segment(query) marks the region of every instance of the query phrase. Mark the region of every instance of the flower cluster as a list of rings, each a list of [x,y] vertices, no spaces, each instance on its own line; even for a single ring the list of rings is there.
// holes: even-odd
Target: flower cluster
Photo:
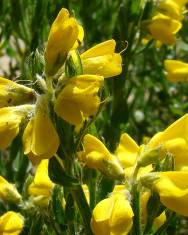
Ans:
[[[111,195],[97,204],[93,211],[92,223],[92,229],[95,235],[104,234],[109,230],[108,234],[128,234],[132,226],[134,218],[134,212],[132,205],[134,198],[134,194],[133,187],[139,185],[140,197],[140,201],[142,209],[142,223],[145,227],[146,219],[148,212],[147,204],[153,199],[153,194],[157,192],[161,203],[165,206],[160,213],[153,214],[152,222],[152,227],[153,231],[157,229],[164,224],[166,220],[166,216],[164,211],[165,207],[181,215],[188,216],[188,208],[187,210],[188,199],[187,195],[188,187],[186,179],[188,166],[187,156],[188,148],[187,138],[188,118],[188,114],[186,114],[163,131],[156,134],[146,143],[139,146],[136,143],[127,133],[121,134],[120,142],[117,147],[114,154],[110,153],[104,145],[95,137],[87,134],[84,138],[83,145],[84,150],[78,153],[78,158],[87,167],[99,170],[110,178],[121,179],[125,178],[127,183],[120,185],[116,185]],[[158,173],[157,165],[161,169]]]
[[[113,39],[103,42],[80,54],[77,49],[81,45],[84,35],[84,31],[82,27],[74,17],[72,17],[67,9],[62,8],[52,25],[49,34],[44,57],[45,61],[44,74],[38,78],[32,88],[17,83],[1,77],[0,80],[0,149],[6,149],[16,137],[22,138],[23,151],[37,167],[34,179],[28,187],[27,192],[29,196],[27,203],[23,201],[22,197],[19,193],[14,185],[9,183],[2,177],[0,177],[0,196],[1,200],[11,201],[18,204],[23,208],[29,208],[35,205],[45,207],[49,205],[51,193],[54,187],[54,183],[50,179],[48,175],[48,159],[55,155],[61,143],[55,120],[61,118],[70,125],[78,126],[96,114],[101,103],[100,92],[104,82],[104,78],[112,77],[120,74],[122,70],[122,62],[121,55],[115,52],[116,43]],[[19,234],[23,227],[23,220],[21,216],[11,211],[0,217],[0,234]]]
[[[50,158],[57,152],[60,142],[53,120],[54,115],[57,115],[72,125],[80,125],[86,119],[96,114],[100,105],[99,91],[102,87],[104,78],[115,76],[121,73],[121,55],[115,52],[115,48],[116,44],[114,40],[109,40],[93,47],[80,55],[76,50],[82,41],[84,36],[84,32],[82,27],[75,18],[71,16],[67,9],[62,8],[52,25],[49,35],[45,53],[45,79],[41,78],[36,81],[37,82],[41,92],[38,92],[31,88],[16,83],[4,78],[0,78],[0,147],[6,149],[19,132],[23,132],[22,139],[24,152],[35,164],[42,159]],[[46,139],[46,133],[51,134]]]

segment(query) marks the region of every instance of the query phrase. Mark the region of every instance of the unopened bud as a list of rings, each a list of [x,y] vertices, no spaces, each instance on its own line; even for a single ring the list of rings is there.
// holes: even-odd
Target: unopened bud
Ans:
[[[17,190],[15,186],[16,185],[11,184],[7,181],[1,176],[0,177],[0,198],[7,201],[15,202],[19,202],[21,200],[21,196]]]
[[[152,188],[153,183],[160,178],[159,177],[159,176],[157,172],[153,172],[146,174],[140,177],[140,181],[142,185],[148,188]]]
[[[108,177],[115,179],[123,179],[124,177],[124,171],[120,163],[116,157],[114,156],[113,155],[112,159],[106,159],[104,158],[102,162],[103,166],[101,169],[102,172]]]
[[[161,159],[164,154],[163,154],[162,150],[162,146],[158,146],[154,148],[150,149],[151,148],[147,149],[147,146],[143,146],[143,150],[141,152],[140,157],[138,161],[138,165],[141,167],[144,167],[151,164],[156,162],[157,160]]]
[[[67,77],[72,77],[83,74],[83,72],[81,60],[79,55],[77,51],[75,50],[73,50],[69,53],[68,58],[66,61],[65,68],[65,73]]]

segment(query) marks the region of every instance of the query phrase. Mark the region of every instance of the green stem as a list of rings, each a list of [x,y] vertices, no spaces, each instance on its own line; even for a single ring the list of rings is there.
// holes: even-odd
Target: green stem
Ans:
[[[91,218],[91,212],[88,204],[84,193],[82,188],[81,185],[78,185],[78,186],[70,188],[70,191],[73,198],[76,203],[82,217],[84,225],[85,225],[86,234],[88,235],[92,235],[93,234],[91,230],[90,224]]]
[[[137,176],[139,168],[139,166],[140,165],[136,164],[134,170],[132,178],[133,179],[133,183],[131,191],[132,199],[132,208],[134,213],[133,222],[132,235],[141,235],[141,215],[140,196],[140,192],[139,185],[137,181]]]
[[[141,235],[141,218],[140,201],[140,192],[138,188],[138,184],[136,183],[134,183],[132,187],[132,208],[134,213],[133,222],[132,235]]]

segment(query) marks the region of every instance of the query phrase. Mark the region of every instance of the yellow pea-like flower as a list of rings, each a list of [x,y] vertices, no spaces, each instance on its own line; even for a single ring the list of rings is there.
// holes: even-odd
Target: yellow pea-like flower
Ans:
[[[132,223],[133,217],[134,215],[131,207],[129,202],[126,197],[125,194],[121,193],[113,193],[110,197],[99,202],[96,206],[93,211],[91,223],[92,230],[95,235],[124,235],[128,234],[132,226],[133,222]]]
[[[0,197],[1,199],[6,201],[7,199],[7,201],[18,202],[21,200],[21,196],[14,185],[10,183],[5,179],[1,176],[0,177]]]
[[[78,45],[81,40],[82,42],[83,36],[84,34],[83,29],[78,23],[74,17],[70,17],[70,15],[67,9],[63,8],[62,8],[52,25],[49,33],[47,45],[45,53],[45,63],[46,61],[45,68],[46,73],[49,77],[55,74],[63,64],[67,56],[69,51],[73,48],[75,49]]]
[[[178,4],[178,2],[173,0],[163,0],[165,1],[161,1],[158,7],[160,12],[176,20],[182,20],[183,18],[183,13],[182,15],[183,11],[182,6],[181,4]]]
[[[128,179],[129,178],[132,176],[134,170],[134,166],[139,159],[138,158],[142,150],[142,147],[144,146],[138,146],[136,142],[126,133],[123,133],[120,138],[120,141],[115,151],[115,154],[116,156],[119,160],[125,171],[125,175]],[[152,165],[150,164],[144,167],[140,167],[137,177],[139,178],[142,175],[148,173],[152,170]]]
[[[188,166],[188,145],[187,141],[188,135],[188,114],[185,114],[185,115],[173,123],[166,129],[162,132],[160,132],[153,136],[148,144],[148,148],[153,148],[157,146],[162,146],[165,150],[173,155],[175,162],[175,169],[177,170],[181,170],[183,166]]]
[[[0,108],[8,106],[19,105],[27,103],[33,101],[35,98],[35,94],[34,90],[23,85],[20,85],[10,80],[0,77]]]
[[[80,75],[69,79],[67,83],[58,96],[54,106],[55,112],[62,118],[68,122],[74,125],[78,125],[82,123],[82,119],[96,114],[97,111],[100,104],[100,99],[98,96],[98,92],[101,87],[102,87],[103,83],[103,77],[94,75]]]
[[[33,182],[30,185],[28,189],[29,194],[33,196],[35,196],[34,197],[33,201],[39,205],[45,206],[48,205],[49,198],[51,194],[54,184],[50,179],[48,173],[48,166],[49,160],[47,159],[44,160],[43,159],[37,167],[34,178]]]
[[[5,235],[19,235],[21,232],[23,228],[24,224],[24,219],[21,215],[21,214],[11,211],[6,212],[8,213],[3,214],[0,218],[0,234]]]
[[[86,74],[91,74],[103,76],[105,78],[112,77],[118,75],[122,72],[122,59],[120,54],[119,53],[115,53],[115,48],[116,44],[115,40],[112,39],[99,44],[98,44],[81,54],[81,57],[83,69],[83,73]]]
[[[90,168],[96,169],[101,171],[104,174],[112,178],[122,178],[124,177],[124,173],[123,169],[116,156],[110,153],[103,143],[95,137],[89,134],[86,134],[83,141],[84,147],[84,151],[80,154],[80,159],[84,164]]]
[[[39,99],[38,100],[36,106],[34,115],[29,122],[26,127],[23,134],[23,138],[24,154],[28,154],[34,161],[34,157],[36,157],[36,159],[44,159],[51,158],[56,153],[59,146],[59,138],[54,126],[49,116],[48,102],[46,98],[46,95],[42,95],[37,98]],[[49,132],[49,135],[45,134]]]
[[[188,3],[188,0],[173,0],[180,8],[185,7],[186,3]]]
[[[123,166],[125,168],[130,167],[134,165],[138,156],[138,155],[140,148],[137,144],[127,133],[123,133],[120,138],[120,141],[115,151],[115,155],[116,155]]]
[[[188,216],[188,172],[186,171],[175,171],[169,172],[171,171],[168,172],[156,173],[159,177],[160,178],[153,182],[153,189],[159,194],[161,203],[171,210],[181,215]]]
[[[0,148],[6,148],[18,134],[20,129],[20,126],[22,122],[26,117],[28,115],[33,112],[33,106],[31,105],[19,105],[21,106],[9,107],[5,107],[0,109]]]
[[[175,42],[175,34],[180,30],[182,26],[181,22],[178,21],[168,16],[159,13],[152,18],[151,21],[148,26],[149,31],[153,38],[160,41],[165,44],[170,45],[174,44]]]
[[[166,72],[167,72],[167,79],[173,82],[186,81],[188,81],[188,64],[181,61],[175,60],[165,60],[164,64]]]

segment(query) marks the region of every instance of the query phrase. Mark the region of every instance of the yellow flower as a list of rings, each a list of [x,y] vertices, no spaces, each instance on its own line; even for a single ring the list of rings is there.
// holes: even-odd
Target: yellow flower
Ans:
[[[20,234],[23,228],[24,224],[24,218],[18,213],[16,213],[12,211],[8,211],[7,213],[3,214],[0,218],[0,234],[5,235],[16,235]]]
[[[33,111],[33,106],[31,105],[19,105],[21,106],[9,107],[5,107],[0,109],[0,148],[6,148],[18,134],[20,129],[20,125],[27,115],[31,115],[31,114]]]
[[[22,85],[20,85],[10,80],[0,77],[0,108],[7,106],[18,105],[25,104],[25,103],[33,101],[35,98],[35,94],[34,90]]]
[[[25,129],[23,134],[23,138],[24,154],[28,154],[34,161],[34,157],[36,157],[36,159],[43,159],[50,158],[56,153],[59,146],[59,138],[57,133],[49,116],[49,112],[48,103],[46,95],[41,95],[40,97],[39,95],[37,102],[34,115],[30,120]]]
[[[173,0],[180,8],[185,7],[185,6],[188,2],[188,0]]]
[[[186,171],[174,171],[172,172],[168,171],[170,172],[155,173],[159,176],[159,180],[154,181],[153,186],[154,190],[159,194],[161,203],[171,210],[181,215],[188,216],[188,172]]]
[[[175,42],[175,34],[180,30],[182,26],[181,22],[178,21],[170,17],[159,13],[160,14],[155,15],[152,19],[148,26],[149,31],[153,38],[160,41],[165,44],[170,45],[174,44]]]
[[[140,148],[137,144],[127,133],[123,133],[120,138],[120,140],[119,144],[116,149],[115,154],[116,155],[123,166],[125,168],[129,167],[134,165],[138,156],[138,155]]]
[[[76,48],[81,40],[82,42],[83,36],[84,34],[83,29],[78,23],[74,17],[70,17],[70,15],[67,9],[63,8],[62,8],[52,25],[50,31],[48,39],[48,41],[45,53],[45,62],[46,60],[45,70],[47,75],[50,76],[54,75],[59,69],[63,64],[66,58],[68,53],[71,49],[72,48]]]
[[[187,114],[182,117],[173,123],[166,129],[162,132],[160,132],[153,136],[148,144],[148,148],[153,148],[157,146],[162,146],[165,150],[173,155],[175,162],[175,169],[177,170],[181,170],[184,166],[188,166],[188,145],[187,141],[188,135],[188,114]]]
[[[48,159],[41,161],[36,170],[35,176],[33,181],[29,187],[28,190],[29,194],[34,196],[34,197],[33,201],[38,204],[36,205],[44,206],[48,205],[49,198],[51,194],[52,190],[54,186],[53,182],[50,179],[48,175]]]
[[[120,140],[119,144],[116,149],[115,152],[116,157],[118,158],[122,166],[124,167],[125,171],[125,176],[129,178],[132,176],[134,170],[134,166],[139,159],[139,157],[142,152],[142,150],[144,146],[138,146],[136,142],[126,133],[123,133],[120,138]],[[148,166],[144,167],[140,167],[138,174],[138,178],[142,175],[147,173],[151,171],[152,170],[152,166],[150,163]]]
[[[21,200],[21,196],[17,190],[15,186],[16,185],[11,184],[7,181],[1,176],[0,177],[0,197],[1,199],[10,201],[15,202],[19,202]]]
[[[108,40],[95,46],[81,54],[81,57],[83,69],[84,74],[91,74],[103,76],[105,78],[112,77],[118,75],[122,72],[122,59],[120,54],[116,53],[115,52],[115,48],[116,44],[115,40]]]
[[[126,197],[123,193],[113,193],[110,197],[99,202],[94,209],[93,212],[91,223],[92,230],[95,235],[124,235],[128,234],[131,228],[133,223],[132,220],[134,215],[131,207],[129,202]]]
[[[179,5],[178,1],[170,0],[164,0],[166,1],[161,1],[159,5],[159,11],[165,15],[166,15],[176,20],[182,20],[183,18],[183,14],[182,16],[183,11],[182,7],[184,6],[180,4]]]
[[[62,118],[68,122],[74,125],[78,125],[82,123],[82,119],[96,114],[97,111],[100,104],[100,100],[97,94],[103,83],[103,77],[94,75],[81,75],[68,79],[67,83],[58,96],[54,107],[56,113]]]
[[[89,134],[86,134],[83,141],[84,147],[84,151],[80,154],[79,159],[81,161],[90,168],[96,169],[101,171],[104,174],[110,177],[115,178],[120,178],[124,177],[124,173],[123,169],[115,155],[111,154],[101,141],[99,140],[95,137]]]
[[[167,72],[167,79],[173,82],[186,81],[188,81],[188,64],[177,60],[165,60],[164,65],[165,65],[165,69]]]

